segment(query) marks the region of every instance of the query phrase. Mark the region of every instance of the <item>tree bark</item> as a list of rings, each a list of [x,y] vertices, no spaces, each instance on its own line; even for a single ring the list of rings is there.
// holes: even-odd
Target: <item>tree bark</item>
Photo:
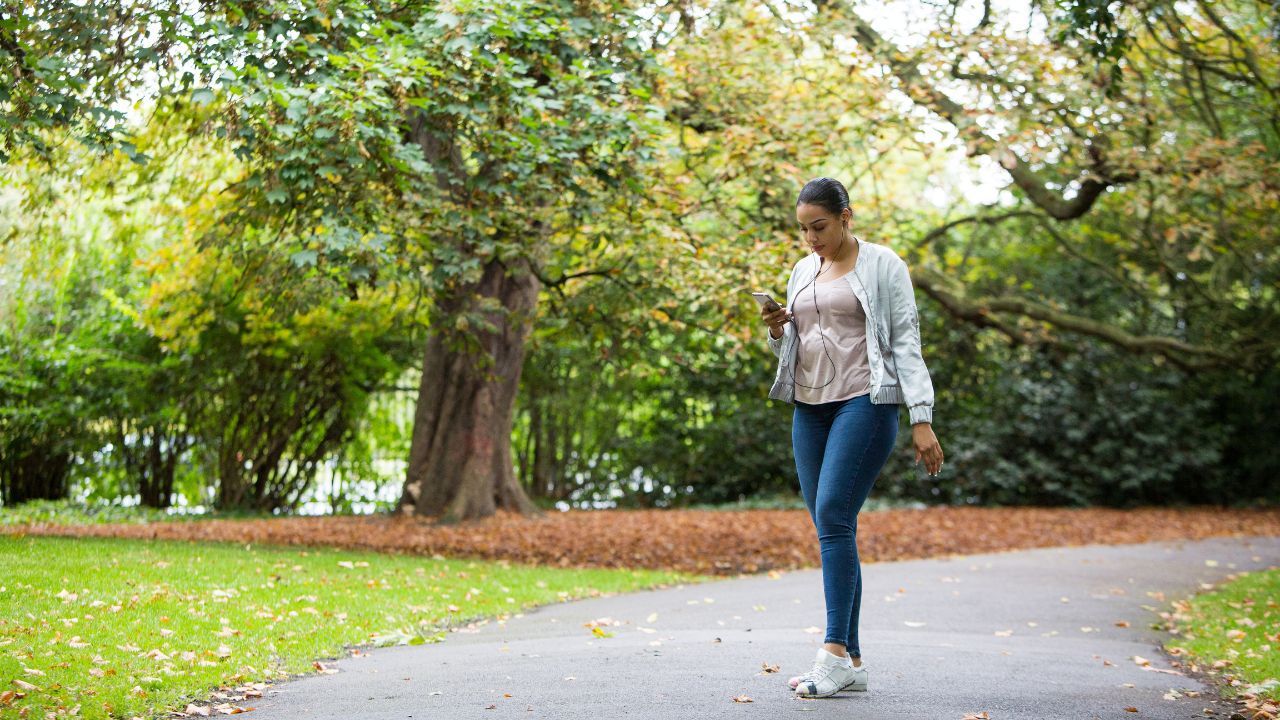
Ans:
[[[499,260],[490,260],[478,285],[440,300],[436,307],[439,329],[433,328],[426,347],[405,486],[397,510],[401,514],[437,517],[446,523],[492,516],[498,507],[532,515],[537,511],[515,476],[511,447],[514,408],[525,351],[540,284],[523,259],[509,271]],[[493,328],[473,331],[479,352],[465,351],[456,346],[460,339],[453,327],[454,320],[466,312],[482,315]],[[485,299],[496,300],[504,310],[477,311]]]
[[[555,451],[554,440],[554,427],[555,417],[546,403],[537,409],[535,437],[536,441],[533,452],[532,471],[532,486],[539,497],[554,499],[554,487],[556,483],[552,466]]]

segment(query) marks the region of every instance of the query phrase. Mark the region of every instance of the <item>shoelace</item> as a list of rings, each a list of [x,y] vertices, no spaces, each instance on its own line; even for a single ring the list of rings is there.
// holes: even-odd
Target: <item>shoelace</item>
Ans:
[[[820,681],[832,672],[836,666],[832,665],[817,665],[810,670],[807,679],[816,683]]]
[[[808,680],[815,679],[822,667],[820,664],[816,664],[812,667],[803,673],[800,677],[801,680]]]
[[[799,682],[803,682],[807,680],[817,681],[834,670],[835,665],[824,665],[820,663],[816,663],[813,667],[799,676]],[[851,668],[856,672],[862,668],[856,666]]]

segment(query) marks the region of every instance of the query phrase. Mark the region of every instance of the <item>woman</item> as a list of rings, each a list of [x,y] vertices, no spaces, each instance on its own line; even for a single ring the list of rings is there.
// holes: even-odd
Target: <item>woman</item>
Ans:
[[[807,183],[797,199],[796,218],[813,253],[795,264],[787,288],[787,308],[762,309],[762,318],[769,328],[768,344],[780,361],[769,397],[793,403],[793,450],[802,493],[816,529],[820,545],[827,618],[824,644],[818,651],[813,668],[789,681],[799,697],[826,697],[845,689],[867,690],[869,673],[861,658],[857,632],[862,586],[856,542],[857,515],[894,445],[898,429],[898,405],[908,405],[917,464],[923,459],[930,476],[939,473],[944,455],[931,427],[934,394],[931,380],[920,351],[919,327],[911,279],[905,262],[886,246],[861,241],[848,231],[852,215],[846,188],[834,178],[818,178]]]

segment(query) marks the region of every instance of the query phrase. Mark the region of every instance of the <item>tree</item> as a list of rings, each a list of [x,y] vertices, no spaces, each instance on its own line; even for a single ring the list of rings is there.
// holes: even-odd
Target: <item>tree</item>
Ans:
[[[638,37],[641,21],[626,4],[610,0],[571,2],[547,3],[413,3],[347,2],[339,13],[320,4],[301,4],[240,19],[256,31],[245,35],[244,63],[224,90],[235,115],[220,131],[242,140],[256,171],[239,189],[250,212],[272,214],[286,242],[296,243],[306,262],[351,275],[354,283],[371,283],[389,269],[418,277],[430,307],[430,335],[423,353],[423,378],[400,512],[456,519],[484,516],[501,507],[527,512],[533,509],[515,478],[510,450],[513,404],[541,275],[566,251],[566,231],[590,215],[603,196],[639,190],[651,132],[646,88],[654,69]],[[372,261],[352,254],[371,237],[378,238]]]
[[[479,3],[280,0],[257,4],[205,3],[198,15],[175,14],[160,27],[161,49],[147,45],[138,29],[156,26],[131,5],[70,13],[55,3],[10,9],[2,16],[7,62],[24,82],[5,97],[19,111],[7,134],[14,144],[43,142],[29,128],[86,129],[110,139],[118,129],[94,109],[125,95],[127,81],[142,69],[165,70],[157,58],[173,45],[189,49],[176,55],[208,86],[194,88],[190,101],[224,103],[225,114],[207,129],[233,143],[251,171],[227,193],[239,206],[200,241],[248,259],[265,236],[246,229],[271,226],[274,245],[289,249],[296,262],[346,279],[352,288],[386,282],[388,272],[418,279],[432,311],[431,336],[424,351],[424,379],[401,511],[461,518],[489,514],[498,506],[531,510],[514,476],[509,449],[512,407],[540,273],[563,249],[565,230],[591,215],[599,197],[623,191],[639,192],[654,109],[645,101],[655,68],[641,41],[644,22],[626,3],[615,0]],[[56,97],[66,108],[57,114],[27,112],[28,98]],[[62,44],[39,35],[41,31],[83,25]],[[113,37],[130,62],[121,64],[96,38]],[[32,68],[38,49],[61,74]],[[68,69],[82,72],[89,84],[70,79]]]
[[[907,257],[928,308],[1019,345],[1066,348],[1097,341],[1188,373],[1270,373],[1280,352],[1276,210],[1280,205],[1276,57],[1262,45],[1273,19],[1260,3],[1062,1],[1013,7],[947,2],[900,35],[851,0],[674,3],[657,9],[615,0],[561,0],[546,4],[359,0],[271,0],[262,4],[212,3],[166,28],[171,56],[195,68],[201,85],[177,99],[217,109],[203,129],[233,145],[247,170],[224,194],[226,212],[199,239],[244,265],[264,246],[352,296],[399,281],[417,286],[429,318],[417,417],[401,511],[455,519],[530,507],[514,477],[507,438],[532,324],[542,323],[541,341],[578,332],[561,346],[581,365],[600,357],[680,373],[684,384],[709,367],[752,379],[749,364],[720,361],[758,338],[737,301],[744,287],[779,287],[792,258],[791,192],[812,175],[840,174],[855,193],[857,223]],[[61,45],[37,31],[80,19],[106,25],[137,17],[52,13],[57,3],[34,4],[40,12],[13,10],[0,25],[22,97],[52,95],[56,82],[33,71],[33,47],[92,73],[121,77],[75,40]],[[986,205],[968,201],[950,187],[947,207],[915,201],[957,157],[962,164],[1003,172],[1008,184]],[[573,402],[546,403],[558,375],[544,372],[530,385],[529,431],[567,458],[563,429]],[[16,143],[100,117],[87,111],[60,124],[18,113]],[[547,488],[547,455],[528,445],[524,465]],[[1075,292],[1049,280],[1059,267],[1070,267],[1089,292]],[[66,93],[84,108],[102,103],[92,83]],[[617,371],[609,397],[626,397],[631,379]],[[578,441],[600,450],[609,440],[598,427]],[[182,87],[183,73],[163,71],[159,88]],[[699,428],[701,409],[667,411]],[[101,98],[124,97],[115,81]],[[569,325],[554,313],[572,305]]]
[[[1188,369],[1241,364],[1255,369],[1274,361],[1277,346],[1259,342],[1258,312],[1266,329],[1280,321],[1275,295],[1262,289],[1277,272],[1273,263],[1238,262],[1242,257],[1265,257],[1277,239],[1250,222],[1234,223],[1221,214],[1225,204],[1244,201],[1239,211],[1273,213],[1280,204],[1280,193],[1261,178],[1274,174],[1280,142],[1276,99],[1269,89],[1275,67],[1263,67],[1251,40],[1235,30],[1207,3],[1198,3],[1199,16],[1179,14],[1170,3],[1156,1],[1128,9],[1124,22],[1136,26],[1119,84],[1110,73],[1073,74],[1088,67],[1085,52],[1071,44],[1055,48],[1067,70],[1055,72],[1030,62],[1030,54],[1046,50],[1034,42],[997,37],[1006,28],[995,27],[963,35],[954,24],[941,32],[936,52],[922,48],[909,52],[891,45],[846,3],[832,3],[831,10],[849,22],[862,50],[890,70],[914,103],[952,124],[969,155],[988,155],[1003,167],[1047,235],[1070,249],[1089,254],[1096,245],[1073,233],[1068,222],[1083,218],[1111,192],[1122,213],[1146,216],[1121,259],[1100,248],[1094,259],[1100,270],[1116,263],[1142,278],[1148,294],[1160,285],[1176,305],[1191,302],[1188,290],[1212,275],[1218,280],[1195,289],[1219,312],[1247,311],[1251,321],[1196,324],[1202,340],[1189,340],[1185,323],[1150,336],[1119,323],[1070,312],[1024,296],[970,297],[923,267],[916,284],[957,318],[999,328],[1011,317],[1022,317],[1062,330],[1091,335],[1135,353],[1155,355]],[[979,91],[971,97],[993,98],[1001,112],[962,105],[942,87],[967,83]],[[917,248],[965,223],[999,223],[1021,213],[985,213],[929,231]],[[1229,167],[1248,191],[1227,197],[1204,174]],[[1147,200],[1153,192],[1165,198],[1181,195],[1184,219]],[[1234,20],[1246,25],[1261,20],[1247,2],[1238,4]],[[982,121],[997,116],[1016,131],[998,137]],[[1248,101],[1214,111],[1235,93],[1243,93]],[[1178,106],[1185,102],[1198,110],[1190,122]],[[1173,90],[1167,94],[1149,90],[1157,81]],[[1227,336],[1241,353],[1221,350]],[[1198,83],[1185,81],[1188,71],[1202,74]],[[1098,89],[1106,89],[1116,100],[1099,98]]]

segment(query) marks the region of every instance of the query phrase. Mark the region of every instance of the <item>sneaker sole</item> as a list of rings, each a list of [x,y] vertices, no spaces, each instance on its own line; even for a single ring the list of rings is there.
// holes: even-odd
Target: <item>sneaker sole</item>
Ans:
[[[816,698],[829,697],[844,691],[848,690],[856,692],[863,692],[868,691],[869,683],[860,683],[855,679],[848,684],[828,694],[807,694],[795,693],[793,688],[793,692],[797,697],[808,698]]]
[[[848,684],[840,689],[840,691],[846,690],[859,691],[868,691],[868,683],[859,683],[857,679],[855,679]],[[791,687],[791,691],[795,691],[795,687]]]

